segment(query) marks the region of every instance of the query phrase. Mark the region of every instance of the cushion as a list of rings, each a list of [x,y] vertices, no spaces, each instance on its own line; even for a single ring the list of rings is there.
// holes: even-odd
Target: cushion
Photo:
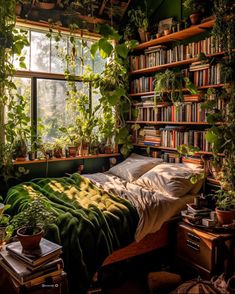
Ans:
[[[193,174],[203,172],[202,168],[194,168],[178,163],[170,164],[172,163],[163,163],[153,168],[146,173],[141,176],[135,183],[136,184],[147,188],[153,190],[157,190],[163,193],[173,197],[180,197],[185,195],[190,192],[194,194],[198,193],[202,186],[204,180],[199,180],[196,184],[192,184],[189,177]]]
[[[122,178],[128,182],[131,182],[136,180],[142,175],[151,169],[155,166],[163,162],[162,159],[157,158],[153,158],[140,155],[133,153],[124,161],[108,170],[110,171],[109,172],[116,176],[120,178]]]

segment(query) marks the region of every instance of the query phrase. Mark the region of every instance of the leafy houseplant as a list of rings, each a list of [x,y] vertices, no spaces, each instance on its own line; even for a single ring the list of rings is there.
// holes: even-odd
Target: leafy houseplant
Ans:
[[[14,216],[10,223],[10,228],[8,229],[12,231],[17,229],[17,234],[18,238],[21,243],[23,248],[27,250],[34,249],[38,247],[43,234],[50,225],[54,222],[56,218],[54,214],[50,209],[49,205],[39,196],[37,196],[29,202],[26,208],[18,214]]]
[[[5,211],[9,208],[10,208],[10,205],[5,205],[2,203],[0,203],[0,246],[1,244],[4,240],[5,239],[6,229],[8,225],[10,220],[10,216],[6,214],[5,215]],[[0,200],[2,199],[0,195]]]
[[[141,42],[143,42],[147,41],[146,38],[146,33],[148,29],[149,24],[147,16],[147,14],[140,9],[140,7],[136,8],[138,9],[133,9],[129,10],[128,15],[128,16],[130,19],[130,24],[134,25],[138,30],[140,37]]]
[[[189,15],[190,20],[193,26],[199,23],[203,14],[205,13],[205,1],[203,0],[184,0],[183,5],[184,8],[187,15]]]
[[[181,71],[174,71],[167,69],[166,71],[162,72],[156,74],[155,79],[155,85],[154,89],[157,95],[161,94],[162,99],[164,94],[175,104],[182,102],[183,96],[183,91],[182,91],[184,84],[187,89],[193,94],[197,94],[197,90],[196,88],[187,77],[184,77]]]
[[[59,158],[61,158],[63,156],[63,152],[64,146],[65,145],[62,139],[55,139],[55,140],[52,145],[53,147],[53,151],[54,157]]]
[[[230,191],[232,190],[227,191],[223,189],[220,190],[219,189],[215,195],[214,194],[214,198],[216,201],[216,212],[218,220],[220,224],[230,224],[232,223],[234,218],[235,218],[235,191]]]

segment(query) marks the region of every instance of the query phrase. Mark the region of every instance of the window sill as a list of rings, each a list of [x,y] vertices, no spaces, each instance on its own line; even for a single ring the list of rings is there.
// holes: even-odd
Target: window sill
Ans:
[[[47,160],[45,159],[26,160],[24,161],[14,161],[13,164],[16,165],[34,164],[39,163],[44,163],[49,162],[47,163],[53,162],[68,161],[84,159],[92,159],[99,158],[112,157],[116,157],[120,155],[119,153],[111,153],[109,154],[101,154],[82,156],[71,157],[65,158],[67,157],[57,158],[52,158]]]

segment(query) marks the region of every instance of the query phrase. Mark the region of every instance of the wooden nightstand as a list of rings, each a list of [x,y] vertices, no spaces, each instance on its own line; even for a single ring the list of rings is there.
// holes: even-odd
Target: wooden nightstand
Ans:
[[[178,264],[182,265],[182,266],[196,270],[202,277],[209,278],[215,274],[230,271],[233,264],[233,253],[235,234],[217,234],[197,229],[192,226],[188,225],[184,223],[179,223],[177,229],[177,250],[176,252],[177,258],[180,262]]]

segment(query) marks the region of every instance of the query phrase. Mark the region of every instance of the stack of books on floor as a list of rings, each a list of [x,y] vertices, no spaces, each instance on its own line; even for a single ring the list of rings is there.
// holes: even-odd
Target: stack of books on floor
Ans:
[[[192,203],[191,204],[187,204],[187,210],[185,210],[181,211],[181,214],[184,220],[184,221],[195,224],[200,224],[202,223],[202,219],[206,217],[209,217],[212,210],[206,207],[199,207]]]
[[[47,280],[50,279],[54,280],[60,277],[63,271],[63,262],[59,255],[62,253],[62,247],[52,242],[42,238],[38,249],[27,251],[23,250],[20,242],[13,242],[5,246],[1,252],[0,250],[0,264],[9,274],[13,279],[13,281],[17,287],[17,285],[24,285],[27,287],[31,287],[42,284]]]

